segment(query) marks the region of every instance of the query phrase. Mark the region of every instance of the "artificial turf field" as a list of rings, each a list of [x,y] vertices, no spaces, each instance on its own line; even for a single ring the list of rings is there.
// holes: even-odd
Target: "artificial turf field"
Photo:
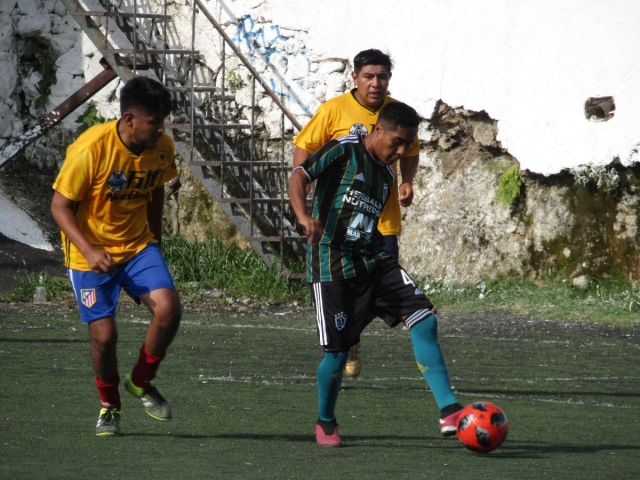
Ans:
[[[316,410],[315,371],[322,351],[317,345],[311,309],[258,310],[242,314],[231,311],[206,315],[185,313],[182,326],[155,383],[173,405],[174,420],[162,424],[145,415],[139,401],[123,392],[122,436],[99,438],[93,434],[99,408],[90,364],[88,334],[74,310],[52,306],[46,312],[26,313],[0,305],[0,479],[209,479],[433,479],[640,479],[640,328],[544,321],[507,315],[439,314],[441,342],[451,378],[462,404],[485,399],[504,408],[510,423],[509,437],[501,449],[487,455],[472,454],[452,438],[441,438],[437,424],[438,410],[414,362],[408,330],[389,329],[376,320],[362,337],[364,368],[360,379],[345,379],[337,410],[344,448],[317,448],[314,437]],[[143,307],[119,312],[119,356],[121,376],[132,368],[149,319]]]

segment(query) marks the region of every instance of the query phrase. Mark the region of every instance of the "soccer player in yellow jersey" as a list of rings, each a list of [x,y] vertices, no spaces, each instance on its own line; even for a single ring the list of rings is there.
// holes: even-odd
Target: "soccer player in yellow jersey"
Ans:
[[[354,70],[351,75],[353,79],[355,88],[349,92],[329,100],[322,104],[311,119],[294,139],[294,168],[299,166],[312,154],[330,140],[349,135],[371,133],[377,122],[379,112],[383,106],[396,100],[387,95],[393,64],[389,55],[377,49],[370,49],[358,53],[354,58]],[[411,205],[414,196],[412,184],[418,166],[419,148],[418,136],[400,160],[392,165],[397,180],[397,163],[400,164],[401,181],[400,186],[395,180],[380,218],[378,228],[384,237],[386,251],[398,259],[399,255],[398,238],[401,232],[401,218],[400,205],[407,207]],[[345,372],[348,376],[356,377],[360,374],[362,362],[360,354],[360,344],[351,347],[349,358],[345,367]]]
[[[78,304],[82,322],[88,324],[91,341],[91,354],[101,406],[96,432],[98,436],[118,435],[120,431],[120,415],[121,405],[116,348],[117,341],[116,310],[121,288],[138,303],[142,302],[151,312],[152,318],[136,363],[125,381],[125,390],[141,399],[146,412],[156,420],[165,421],[172,419],[170,404],[151,383],[163,358],[178,329],[181,317],[181,304],[171,276],[160,250],[165,183],[177,176],[173,140],[164,132],[164,122],[172,108],[170,93],[158,81],[138,76],[122,87],[120,95],[121,119],[89,128],[68,149],[64,163],[55,181],[51,210],[54,218],[61,230],[66,267]]]

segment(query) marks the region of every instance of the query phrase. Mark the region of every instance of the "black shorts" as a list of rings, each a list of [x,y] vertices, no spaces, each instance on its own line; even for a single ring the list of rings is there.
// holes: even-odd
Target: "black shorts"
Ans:
[[[433,305],[425,295],[418,289],[413,281],[399,264],[395,263],[384,270],[355,279],[313,283],[309,286],[316,310],[316,318],[319,341],[326,351],[345,351],[360,341],[360,335],[364,329],[377,316],[381,317],[390,327],[394,327],[403,321],[410,328],[417,322],[425,318],[432,311]]]

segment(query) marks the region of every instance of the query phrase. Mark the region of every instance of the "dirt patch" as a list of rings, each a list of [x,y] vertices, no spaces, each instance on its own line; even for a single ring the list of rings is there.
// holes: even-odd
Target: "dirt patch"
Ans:
[[[51,169],[41,169],[16,163],[2,170],[0,177],[0,188],[9,198],[35,221],[43,231],[47,239],[55,247],[54,251],[49,251],[37,249],[8,238],[0,233],[0,296],[12,289],[14,277],[30,274],[38,275],[44,271],[49,276],[65,276],[62,251],[60,249],[60,240],[59,231],[50,213],[50,204],[53,193],[52,186],[56,173]]]
[[[30,247],[26,245],[10,239],[0,233],[0,295],[4,294],[12,289],[14,278],[33,274],[38,275],[44,272],[49,276],[65,276],[65,271],[61,252],[57,250],[52,252]]]

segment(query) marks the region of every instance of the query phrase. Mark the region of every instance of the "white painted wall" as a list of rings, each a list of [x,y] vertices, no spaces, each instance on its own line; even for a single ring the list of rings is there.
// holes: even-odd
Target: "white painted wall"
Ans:
[[[521,168],[548,175],[581,165],[606,165],[618,156],[624,165],[639,161],[640,134],[640,0],[370,0],[366,2],[349,2],[341,0],[264,0],[223,0],[237,16],[249,14],[258,19],[261,14],[279,26],[308,30],[306,46],[309,53],[321,57],[352,58],[359,50],[375,47],[388,51],[397,64],[390,88],[394,96],[414,106],[424,117],[429,117],[438,98],[452,106],[485,111],[499,122],[499,141],[520,162]],[[584,104],[588,97],[614,95],[616,106],[615,117],[607,122],[588,121],[584,114]]]

